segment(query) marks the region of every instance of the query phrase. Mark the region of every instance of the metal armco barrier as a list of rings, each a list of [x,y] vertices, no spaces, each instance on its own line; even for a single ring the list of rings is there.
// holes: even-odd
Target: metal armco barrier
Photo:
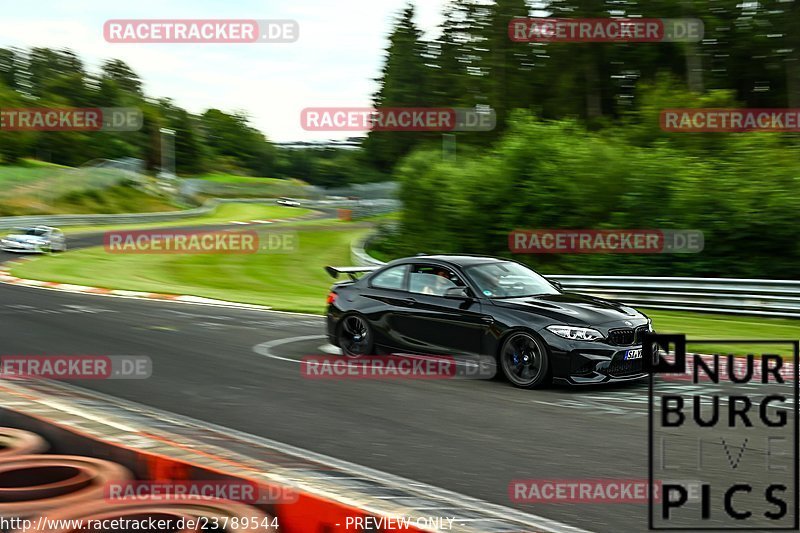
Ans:
[[[712,312],[717,313],[796,318],[800,317],[800,281],[720,278],[609,276],[550,275],[546,277],[560,282],[565,290],[619,301],[632,305],[657,309]],[[351,258],[356,266],[378,266],[384,263],[368,255],[364,248],[370,237],[351,246]]]
[[[800,281],[714,278],[601,276],[555,275],[549,277],[560,282],[566,290],[617,300],[633,305],[653,308],[782,317],[800,317]]]
[[[0,230],[18,227],[27,227],[41,225],[57,227],[147,223],[152,222],[166,222],[209,214],[214,211],[219,204],[226,203],[260,203],[275,204],[275,198],[217,198],[208,200],[203,206],[191,209],[167,212],[123,214],[44,215],[5,217],[0,217]],[[396,202],[388,200],[386,201],[363,201],[359,203],[351,201],[329,202],[303,201],[301,207],[313,209],[333,211],[337,207],[345,207],[353,210],[353,218],[360,218],[389,213],[399,208]]]
[[[356,266],[379,266],[383,264],[383,262],[370,256],[366,251],[365,248],[368,244],[372,236],[368,236],[367,238],[355,243],[351,244],[351,259]]]
[[[132,214],[89,214],[67,215],[43,215],[0,217],[0,229],[8,229],[16,227],[24,227],[42,225],[59,227],[68,226],[82,226],[152,222],[162,222],[198,216],[211,213],[221,201],[215,199],[209,201],[201,207],[171,212],[144,213]],[[252,201],[250,200],[236,200],[240,201]]]

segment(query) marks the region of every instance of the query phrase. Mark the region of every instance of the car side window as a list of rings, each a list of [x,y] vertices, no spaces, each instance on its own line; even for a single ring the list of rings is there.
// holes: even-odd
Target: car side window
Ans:
[[[400,290],[404,290],[404,281],[406,272],[408,269],[408,265],[402,265],[390,268],[378,274],[371,279],[370,280],[370,286],[374,288]]]
[[[411,271],[409,279],[409,291],[414,293],[438,296],[444,296],[448,288],[456,287],[466,287],[466,284],[450,269],[444,267],[432,265],[415,265]]]

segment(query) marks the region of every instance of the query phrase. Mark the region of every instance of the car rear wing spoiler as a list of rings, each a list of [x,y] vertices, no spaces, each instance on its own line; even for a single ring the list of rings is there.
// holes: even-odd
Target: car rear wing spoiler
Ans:
[[[375,271],[380,268],[380,266],[348,267],[342,267],[326,266],[325,270],[332,278],[337,279],[340,274],[347,274],[353,282],[359,278],[356,274]]]

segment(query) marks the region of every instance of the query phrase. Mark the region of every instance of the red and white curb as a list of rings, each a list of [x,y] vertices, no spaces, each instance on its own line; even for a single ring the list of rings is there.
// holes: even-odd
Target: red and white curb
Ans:
[[[23,258],[19,260],[10,261],[0,265],[0,283],[4,284],[24,286],[28,287],[53,290],[64,292],[147,300],[156,300],[199,305],[217,306],[221,307],[260,310],[272,310],[267,306],[232,302],[190,295],[181,295],[112,289],[21,278],[14,276],[10,273],[11,268],[30,258]]]

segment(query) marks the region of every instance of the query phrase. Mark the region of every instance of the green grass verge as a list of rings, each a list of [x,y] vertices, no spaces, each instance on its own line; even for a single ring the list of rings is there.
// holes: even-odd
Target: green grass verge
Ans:
[[[642,309],[646,314],[652,318],[655,329],[660,333],[674,333],[685,334],[688,340],[714,340],[718,339],[735,340],[800,340],[800,320],[790,319],[770,318],[671,311]],[[690,344],[687,348],[692,351],[707,353],[761,354],[769,352],[775,353],[776,348],[784,355],[790,355],[788,345],[782,345],[778,348],[762,344]]]
[[[20,165],[0,166],[0,216],[63,214],[121,213],[134,212],[154,212],[176,210],[176,206],[167,198],[147,193],[129,184],[129,176],[115,169],[95,168],[73,168],[32,161],[23,161]]]
[[[15,165],[11,166],[7,166],[4,168],[13,168],[14,166],[26,168],[42,167],[47,168],[72,168],[63,165],[29,158],[24,158],[18,161]]]
[[[233,221],[243,221],[294,218],[311,213],[310,209],[286,207],[272,204],[246,203],[226,203],[218,205],[214,211],[206,215],[173,220],[174,221],[145,223],[92,226],[66,226],[61,229],[67,234],[71,234],[126,229],[150,229],[164,227],[176,227],[204,225],[224,224]]]
[[[369,231],[369,227],[347,228],[343,226],[324,227],[318,226],[305,226],[298,233],[298,251],[291,253],[282,253],[247,255],[123,255],[109,254],[97,247],[33,259],[13,268],[12,273],[18,277],[107,288],[174,294],[187,294],[217,299],[270,306],[278,310],[317,313],[324,313],[325,298],[333,281],[322,268],[327,264],[350,264],[350,243],[355,239],[361,238]]]
[[[217,173],[210,173],[190,177],[194,179],[200,179],[217,183],[238,184],[272,184],[285,182],[283,180],[276,178],[242,176],[229,174]]]
[[[43,257],[13,268],[13,274],[26,278],[120,289],[195,295],[228,300],[266,305],[282,310],[320,313],[324,311],[324,298],[332,282],[321,267],[328,264],[350,264],[349,247],[353,240],[363,238],[370,229],[366,227],[353,227],[352,223],[335,220],[295,222],[299,232],[299,249],[296,253],[263,255],[109,255],[101,247],[75,251],[68,254]],[[652,318],[657,331],[664,333],[683,333],[691,340],[714,339],[770,339],[785,340],[800,339],[800,320],[642,309]],[[301,215],[301,209],[257,204],[222,204],[213,215],[180,221],[186,225],[264,218],[284,218]],[[764,345],[703,344],[690,346],[697,351],[727,353],[763,353],[771,349]]]

